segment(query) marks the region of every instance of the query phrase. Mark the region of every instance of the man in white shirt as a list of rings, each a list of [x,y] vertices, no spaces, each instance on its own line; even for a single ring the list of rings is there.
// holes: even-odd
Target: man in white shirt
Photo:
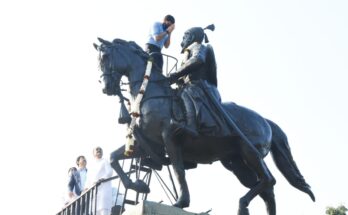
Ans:
[[[89,166],[89,170],[88,172],[86,186],[89,188],[103,179],[106,179],[111,177],[113,173],[113,170],[110,164],[106,159],[102,158],[103,154],[101,147],[96,147],[93,151],[93,155],[95,159]],[[97,188],[98,189],[97,196],[96,211],[96,215],[110,215],[112,206],[112,185],[110,180],[106,182],[102,182]]]

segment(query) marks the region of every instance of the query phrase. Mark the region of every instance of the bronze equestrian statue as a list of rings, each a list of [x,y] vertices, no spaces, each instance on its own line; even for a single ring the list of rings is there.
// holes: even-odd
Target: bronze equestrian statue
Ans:
[[[224,167],[234,173],[242,184],[250,189],[239,201],[239,215],[249,214],[247,207],[253,198],[258,195],[264,200],[269,215],[276,215],[276,206],[273,188],[275,181],[263,160],[270,151],[278,168],[291,185],[308,194],[314,202],[314,195],[293,160],[286,135],[276,123],[264,118],[254,111],[231,102],[221,103],[217,89],[216,73],[194,74],[195,70],[206,72],[216,71],[214,54],[211,47],[202,45],[202,28],[192,28],[186,32],[182,43],[183,50],[189,50],[187,64],[169,77],[165,77],[157,67],[151,67],[151,58],[137,43],[116,39],[111,42],[98,38],[101,44],[93,46],[100,52],[100,66],[102,73],[103,92],[108,95],[118,95],[123,102],[124,98],[120,86],[122,76],[126,76],[129,81],[130,94],[135,102],[141,93],[142,98],[139,104],[139,112],[130,113],[139,119],[132,131],[135,142],[133,153],[128,156],[124,154],[125,146],[114,151],[111,155],[111,165],[119,176],[125,187],[140,192],[150,192],[146,184],[140,180],[133,182],[121,168],[119,160],[131,158],[141,158],[153,167],[160,169],[162,165],[167,165],[168,157],[173,168],[180,187],[180,193],[179,197],[174,205],[181,208],[188,207],[190,202],[189,190],[185,177],[185,169],[194,168],[200,163],[209,164],[216,161],[220,161]],[[193,103],[193,106],[184,105],[182,110],[181,98],[192,97],[188,101]],[[171,88],[171,83],[180,81],[179,93]],[[192,124],[197,127],[190,126],[190,119],[186,120],[189,111],[194,111]],[[184,80],[178,80],[181,76]],[[187,109],[195,107],[191,110]]]

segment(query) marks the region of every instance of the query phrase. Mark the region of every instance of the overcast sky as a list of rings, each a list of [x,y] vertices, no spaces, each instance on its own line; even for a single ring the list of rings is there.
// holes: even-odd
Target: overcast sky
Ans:
[[[154,0],[140,1],[100,0],[96,1],[88,0],[33,1],[14,0],[0,2],[0,90],[1,106],[0,117],[2,153],[1,159],[3,203],[2,214],[53,214],[59,211],[68,168],[74,165],[77,156],[83,154],[91,162],[93,146],[104,147],[105,156],[125,143],[125,126],[117,124],[119,106],[117,98],[104,95],[98,82],[99,77],[97,52],[92,45],[100,37],[109,40],[116,38],[132,40],[144,47],[149,28],[154,21],[161,21],[166,14],[172,14],[176,19],[176,28],[172,35],[172,45],[162,52],[179,58],[180,44],[184,31],[191,27],[204,27],[214,22],[216,30],[207,34],[214,49],[218,67],[219,90],[224,101],[232,101],[254,110],[280,125],[287,135],[294,159],[307,182],[311,185],[317,200],[314,204],[308,196],[292,187],[280,173],[269,155],[266,161],[277,181],[275,188],[278,214],[287,215],[324,214],[327,206],[348,205],[347,188],[347,141],[346,132],[348,116],[347,88],[348,56],[348,2],[343,0],[243,1],[212,1],[202,0],[180,1]],[[212,214],[237,214],[238,201],[247,191],[233,174],[224,169],[219,162],[212,165],[200,165],[198,169],[187,171],[187,177],[191,193],[191,206],[187,211],[200,212],[213,208]],[[262,200],[257,197],[249,206],[251,214],[264,215],[266,211]],[[157,191],[151,198],[155,201],[167,199]]]

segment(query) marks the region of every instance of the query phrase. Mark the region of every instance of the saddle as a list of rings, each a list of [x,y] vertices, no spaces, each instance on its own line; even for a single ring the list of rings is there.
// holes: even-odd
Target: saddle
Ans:
[[[231,132],[228,129],[225,123],[226,123],[222,115],[214,107],[209,99],[210,97],[201,95],[198,102],[195,103],[196,115],[197,131],[200,135],[204,136],[208,136],[223,137],[230,136]],[[173,120],[185,126],[187,122],[184,103],[180,96],[181,90],[175,89],[174,94],[172,105],[172,116]]]

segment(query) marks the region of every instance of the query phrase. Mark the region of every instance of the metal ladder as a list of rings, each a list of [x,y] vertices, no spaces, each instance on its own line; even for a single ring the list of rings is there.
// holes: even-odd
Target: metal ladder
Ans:
[[[150,188],[150,183],[153,172],[169,201],[173,204],[177,200],[178,196],[175,184],[174,183],[171,171],[168,165],[167,165],[168,174],[170,182],[165,182],[158,172],[156,170],[149,167],[145,167],[142,163],[140,158],[132,158],[130,164],[129,168],[128,177],[133,181],[140,179],[146,183]],[[124,197],[121,212],[116,214],[111,215],[120,215],[126,209],[125,206],[127,205],[136,206],[140,201],[147,200],[148,194],[143,193],[139,193],[133,190],[125,188],[124,193]],[[166,184],[168,183],[172,184],[172,189]],[[120,188],[120,182],[118,187]],[[120,189],[117,190],[120,192]]]
[[[133,181],[137,180],[139,179],[143,181],[149,186],[150,184],[152,173],[152,169],[141,165],[141,159],[139,158],[132,158],[130,162],[129,170],[128,173],[128,177]],[[112,214],[115,215],[121,215],[121,214],[125,209],[125,205],[130,205],[134,206],[140,202],[138,201],[146,200],[148,194],[144,193],[140,193],[130,189],[126,188],[124,190],[123,196],[124,195],[122,206],[119,213]],[[117,199],[119,195],[121,182],[119,182],[118,191],[116,198]]]

